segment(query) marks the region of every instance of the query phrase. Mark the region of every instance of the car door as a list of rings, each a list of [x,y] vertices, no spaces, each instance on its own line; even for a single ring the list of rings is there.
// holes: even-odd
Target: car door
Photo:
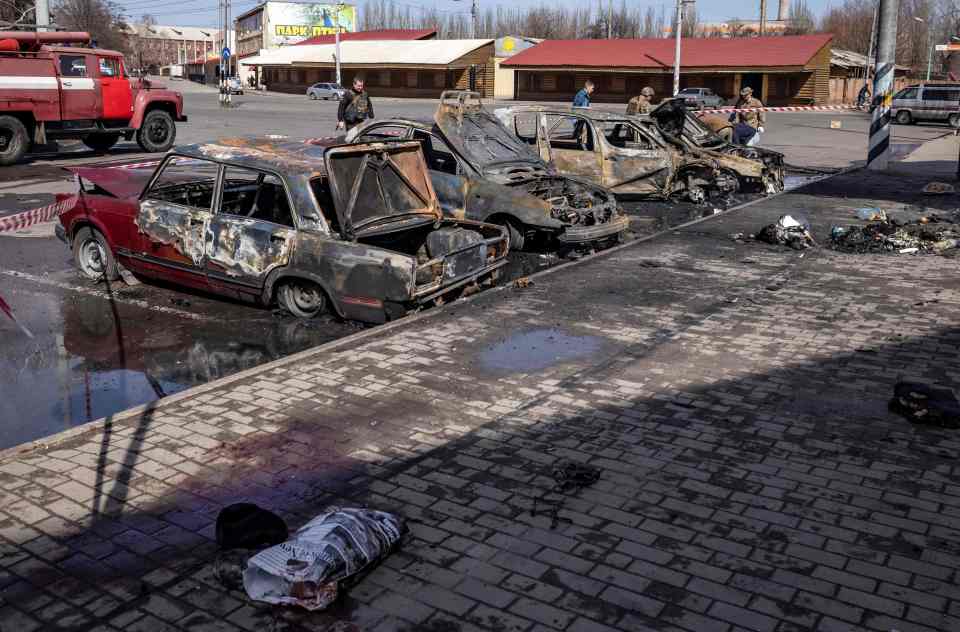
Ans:
[[[549,145],[550,155],[555,166],[561,173],[576,175],[600,185],[605,185],[602,167],[602,156],[591,121],[585,117],[567,114],[545,114],[546,139]]]
[[[274,174],[248,168],[226,165],[221,180],[219,201],[205,234],[205,270],[212,288],[224,294],[258,296],[269,273],[276,268],[288,264],[297,233],[293,216],[293,205],[283,179]]]
[[[61,90],[61,120],[92,120],[99,119],[102,105],[102,99],[93,78],[93,64],[96,60],[96,56],[79,53],[58,53],[58,67]]]
[[[98,61],[101,92],[103,104],[103,118],[109,120],[128,120],[132,117],[133,109],[132,93],[129,81],[124,75],[124,69],[120,58],[99,56]]]
[[[204,236],[212,218],[213,203],[219,177],[219,166],[216,162],[175,155],[167,158],[141,196],[135,220],[139,233],[136,252],[133,256],[153,275],[181,284],[202,289],[208,288],[205,264]]]
[[[665,191],[670,181],[673,169],[672,157],[669,150],[639,127],[630,122],[625,121],[606,121],[598,128],[604,130],[601,143],[605,164],[603,184],[618,194],[649,196],[659,195]]]

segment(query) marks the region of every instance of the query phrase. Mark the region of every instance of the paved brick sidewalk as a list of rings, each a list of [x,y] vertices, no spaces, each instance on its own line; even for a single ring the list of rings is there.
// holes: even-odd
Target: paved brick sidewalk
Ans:
[[[921,182],[855,173],[623,249],[615,254],[537,278],[532,287],[494,292],[400,327],[148,409],[143,414],[0,460],[0,630],[297,630],[589,632],[666,630],[695,632],[901,630],[960,630],[960,477],[957,433],[914,426],[885,410],[897,376],[956,383],[960,377],[957,259],[849,256],[822,250],[798,252],[729,240],[729,233],[755,231],[784,212],[805,211],[822,240],[832,221],[846,221],[862,198],[906,201]],[[275,509],[296,527],[329,503],[363,504],[402,512],[412,524],[410,541],[326,614],[265,607],[221,587],[212,576],[214,519],[224,504],[247,499]],[[550,516],[532,515],[533,499],[552,489],[551,466],[564,457],[588,462],[604,471],[597,485],[565,497],[555,529]],[[934,198],[943,209],[957,206],[956,198]]]

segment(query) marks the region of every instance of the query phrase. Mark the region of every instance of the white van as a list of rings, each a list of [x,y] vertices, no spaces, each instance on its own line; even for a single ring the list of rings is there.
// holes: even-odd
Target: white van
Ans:
[[[928,121],[947,122],[953,127],[960,127],[960,84],[934,83],[930,83],[906,87],[893,96],[891,111],[891,117],[899,124],[909,124],[921,121]]]

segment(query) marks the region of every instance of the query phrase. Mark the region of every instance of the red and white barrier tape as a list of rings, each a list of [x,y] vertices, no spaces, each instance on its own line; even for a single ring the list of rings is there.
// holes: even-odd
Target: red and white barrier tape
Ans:
[[[856,106],[852,105],[837,105],[833,106],[785,106],[769,107],[747,108],[737,108],[733,107],[714,109],[693,110],[697,114],[725,114],[745,112],[788,112],[821,111],[854,110],[860,109]]]
[[[154,167],[159,164],[159,160],[154,161],[117,165],[110,165],[109,168],[128,169],[132,169],[149,168]]]
[[[4,217],[0,217],[0,233],[22,230],[36,224],[51,221],[74,206],[77,199],[76,194],[52,204]]]

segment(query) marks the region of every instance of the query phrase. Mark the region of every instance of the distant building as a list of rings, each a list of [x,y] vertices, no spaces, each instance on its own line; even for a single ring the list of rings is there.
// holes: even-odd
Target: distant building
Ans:
[[[867,56],[858,52],[839,49],[833,49],[831,57],[830,80],[830,103],[854,103],[864,83],[864,78],[868,65]],[[894,71],[894,91],[898,91],[910,83],[909,75],[910,67],[896,64]]]
[[[727,39],[723,38],[686,38],[682,44],[680,87],[706,87],[728,100],[734,98],[744,86],[752,87],[756,96],[771,105],[801,105],[828,102],[829,95],[831,35],[808,35]],[[672,94],[674,42],[668,38],[648,39],[574,40],[546,40],[502,62],[501,67],[516,71],[516,98],[525,100],[568,101],[588,78],[596,85],[593,101],[625,103],[645,86],[652,86],[659,97]]]
[[[495,40],[495,50],[494,63],[495,67],[494,90],[494,97],[500,99],[513,99],[515,94],[514,71],[508,68],[501,68],[501,62],[543,41],[542,39],[517,36],[503,36]]]
[[[347,40],[340,44],[342,83],[347,86],[355,75],[363,74],[368,92],[373,96],[416,97],[437,98],[444,89],[475,89],[488,99],[494,95],[494,39],[467,40]],[[333,81],[335,77],[335,44],[320,44],[287,47],[261,51],[258,55],[239,60],[241,67],[258,68],[264,84],[271,90],[303,94],[312,83]]]
[[[127,31],[131,41],[133,52],[132,59],[127,62],[133,67],[142,65],[158,75],[161,67],[186,64],[195,59],[214,52],[217,43],[221,36],[221,30],[210,28],[144,24],[131,24]]]

